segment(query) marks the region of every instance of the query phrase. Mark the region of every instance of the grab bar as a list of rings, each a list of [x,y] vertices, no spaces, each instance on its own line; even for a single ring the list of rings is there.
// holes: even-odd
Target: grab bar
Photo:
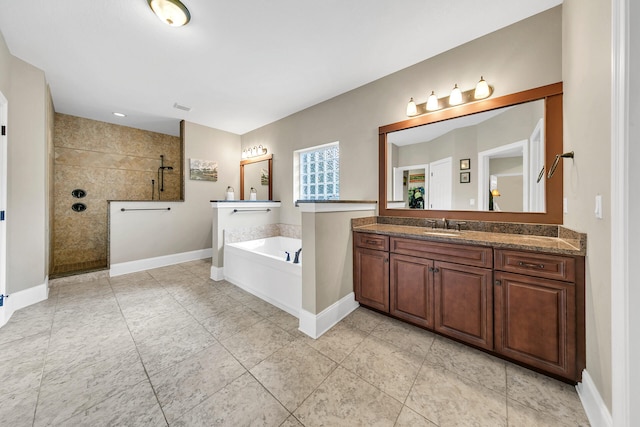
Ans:
[[[267,209],[235,209],[231,212],[234,213],[239,213],[258,212],[269,212],[272,210],[269,208],[265,208]]]
[[[166,210],[168,211],[172,209],[169,207],[166,208],[131,208],[125,209],[127,208],[121,208],[122,213],[123,212],[128,211],[142,211],[161,210]]]

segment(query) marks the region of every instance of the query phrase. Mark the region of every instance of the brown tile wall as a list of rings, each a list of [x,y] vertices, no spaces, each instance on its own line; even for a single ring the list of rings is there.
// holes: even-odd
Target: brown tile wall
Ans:
[[[172,166],[174,171],[165,171],[164,178],[165,191],[161,194],[161,200],[179,200],[182,174],[182,145],[179,137],[162,134],[56,113],[54,125],[54,192],[52,212],[53,216],[53,261],[50,273],[67,273],[69,267],[104,260],[104,267],[107,267],[107,245],[108,239],[107,200],[152,200],[152,179],[155,180],[154,198],[158,200],[158,170],[161,153],[165,156],[165,166]],[[88,195],[81,199],[72,198],[71,191],[78,188],[85,190]],[[85,212],[74,212],[70,207],[77,202],[87,204]]]

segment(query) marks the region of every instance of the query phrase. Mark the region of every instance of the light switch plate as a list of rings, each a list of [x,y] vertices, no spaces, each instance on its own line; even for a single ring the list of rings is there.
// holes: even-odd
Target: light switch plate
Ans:
[[[595,198],[595,216],[598,220],[603,218],[602,205],[602,196],[600,195],[596,195]]]

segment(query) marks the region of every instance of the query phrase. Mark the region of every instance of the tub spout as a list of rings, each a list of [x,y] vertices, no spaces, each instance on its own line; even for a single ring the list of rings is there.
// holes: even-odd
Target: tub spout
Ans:
[[[293,263],[296,264],[294,263],[299,263],[299,256],[302,250],[302,248],[301,248],[295,252],[295,255]]]

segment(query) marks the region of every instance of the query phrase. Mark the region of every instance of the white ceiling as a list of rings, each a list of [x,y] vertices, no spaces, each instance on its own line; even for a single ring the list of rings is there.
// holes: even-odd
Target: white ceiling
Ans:
[[[0,0],[0,29],[13,55],[45,71],[57,112],[169,134],[178,135],[178,123],[181,119],[238,134],[242,134],[409,66],[488,33],[560,4],[563,0],[322,0],[183,0],[193,17],[186,27],[174,28],[162,23],[151,11],[146,0]],[[173,107],[175,103],[191,107],[191,113]],[[127,113],[126,119],[112,116],[113,111]]]

